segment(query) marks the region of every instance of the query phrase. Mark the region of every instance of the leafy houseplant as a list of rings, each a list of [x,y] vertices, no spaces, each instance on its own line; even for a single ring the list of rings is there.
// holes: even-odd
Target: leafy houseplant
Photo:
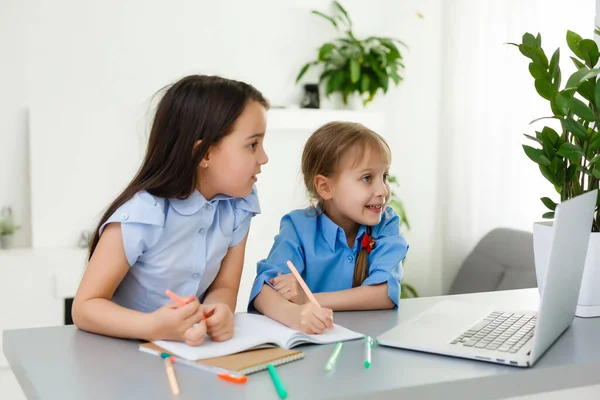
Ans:
[[[0,248],[7,248],[11,247],[10,243],[13,236],[20,227],[14,223],[11,207],[5,207],[0,214]]]
[[[400,226],[405,225],[408,230],[410,229],[410,225],[406,215],[405,209],[403,203],[394,190],[394,188],[398,188],[399,185],[395,176],[388,176],[388,181],[392,187],[390,197],[389,204],[399,217],[400,221]],[[401,285],[401,298],[418,297],[418,293],[414,287],[408,283],[402,282]]]
[[[528,32],[523,35],[521,44],[515,44],[523,55],[531,60],[529,71],[535,81],[535,87],[539,95],[549,101],[553,116],[535,119],[532,123],[545,118],[554,119],[560,123],[559,132],[548,126],[544,126],[540,131],[535,131],[535,136],[524,135],[536,143],[538,147],[522,145],[526,155],[539,166],[540,171],[560,195],[560,202],[600,187],[600,82],[597,78],[600,73],[598,62],[600,57],[598,46],[593,40],[583,39],[576,33],[568,31],[566,37],[567,44],[575,56],[570,58],[578,69],[569,78],[561,90],[561,70],[559,64],[560,53],[558,48],[549,60],[541,46],[542,39],[540,34],[534,36]],[[553,218],[556,203],[548,197],[542,197],[541,201],[550,210],[544,214],[542,218]],[[593,232],[600,232],[599,197],[592,228]],[[597,27],[596,34],[600,34]]]
[[[363,105],[370,103],[380,88],[385,94],[388,90],[390,80],[397,86],[402,79],[401,71],[404,67],[401,54],[396,44],[407,46],[398,39],[372,36],[365,39],[357,39],[352,30],[352,22],[347,12],[339,2],[333,1],[337,13],[331,17],[314,9],[312,13],[328,20],[342,36],[324,44],[319,48],[317,59],[304,65],[297,76],[296,83],[300,81],[309,68],[316,66],[324,66],[318,84],[325,83],[325,94],[328,98],[331,93],[341,93],[344,104],[348,105],[348,97],[355,93],[359,95],[363,101]]]
[[[570,57],[578,70],[569,77],[565,85],[561,88],[562,73],[559,64],[560,53],[558,48],[549,60],[541,46],[542,39],[540,34],[534,37],[530,32],[523,35],[521,44],[515,44],[523,55],[530,59],[529,70],[535,81],[535,87],[539,95],[548,101],[553,115],[536,119],[532,123],[542,119],[553,119],[559,128],[558,132],[551,127],[545,126],[533,136],[524,135],[529,139],[537,143],[537,147],[524,145],[523,148],[527,156],[538,165],[541,173],[554,187],[560,196],[561,202],[598,188],[600,180],[600,81],[598,77],[600,70],[598,63],[600,54],[597,44],[593,40],[585,39],[571,31],[567,31],[566,38],[567,43],[574,56]],[[580,317],[600,317],[600,264],[594,261],[600,258],[600,233],[599,196],[596,200],[595,208],[577,306],[575,314]],[[533,233],[535,268],[538,286],[542,292],[546,274],[545,270],[553,236],[553,229],[550,223],[535,223]],[[543,215],[544,218],[553,218],[557,204],[548,197],[542,197],[541,201],[550,210]],[[594,33],[600,34],[598,27]]]

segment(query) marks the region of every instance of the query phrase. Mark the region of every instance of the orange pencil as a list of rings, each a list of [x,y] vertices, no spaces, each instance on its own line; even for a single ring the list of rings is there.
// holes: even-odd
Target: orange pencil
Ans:
[[[320,305],[306,284],[293,264],[290,260],[289,261],[288,259],[287,264],[290,270],[296,279],[308,298],[312,303],[320,307],[322,307]]]

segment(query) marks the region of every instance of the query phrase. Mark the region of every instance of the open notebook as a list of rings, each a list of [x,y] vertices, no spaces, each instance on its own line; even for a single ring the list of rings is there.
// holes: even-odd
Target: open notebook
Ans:
[[[193,347],[181,342],[167,341],[153,341],[156,345],[179,357],[192,361],[229,355],[252,349],[274,346],[289,349],[298,345],[307,343],[320,344],[325,344],[362,338],[364,335],[334,324],[334,328],[320,335],[310,335],[294,330],[267,317],[255,314],[234,314],[235,332],[233,338],[224,342],[214,342],[207,338],[201,345]]]

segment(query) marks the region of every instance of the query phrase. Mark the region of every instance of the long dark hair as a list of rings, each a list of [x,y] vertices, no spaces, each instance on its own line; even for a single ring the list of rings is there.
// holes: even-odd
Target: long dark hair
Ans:
[[[316,214],[327,211],[324,203],[318,193],[314,180],[317,175],[322,175],[326,177],[334,177],[337,173],[342,157],[350,151],[354,151],[355,163],[365,154],[365,148],[370,147],[376,150],[389,163],[391,159],[391,151],[385,139],[375,132],[358,123],[334,121],[326,124],[317,129],[310,137],[304,147],[302,158],[302,172],[306,188]],[[353,276],[353,287],[360,286],[368,275],[368,252],[366,248],[361,248],[355,263],[355,268]],[[371,236],[372,227],[368,226],[365,235]]]
[[[181,79],[168,88],[158,104],[152,125],[145,157],[137,173],[126,188],[110,205],[100,220],[89,245],[89,256],[90,260],[100,238],[99,230],[102,225],[116,210],[140,191],[144,190],[155,196],[167,198],[187,198],[196,187],[196,169],[210,147],[216,144],[230,132],[234,123],[243,111],[246,104],[250,101],[255,101],[268,108],[268,102],[259,91],[249,84],[216,76],[192,75]],[[202,140],[200,145],[194,148],[195,142]]]

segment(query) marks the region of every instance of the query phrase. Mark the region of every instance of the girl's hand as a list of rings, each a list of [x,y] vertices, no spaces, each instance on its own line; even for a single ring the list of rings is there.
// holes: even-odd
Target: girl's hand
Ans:
[[[310,302],[298,307],[296,321],[292,328],[308,334],[320,334],[325,332],[325,330],[333,328],[333,315],[332,309],[322,308]]]
[[[196,346],[200,344],[204,339],[207,329],[206,324],[203,320],[203,308],[195,296],[187,296],[182,299],[189,303],[184,306],[180,306],[177,302],[171,302],[167,304],[150,314],[153,336],[157,339],[183,341],[189,345]],[[194,327],[195,323],[199,325]]]
[[[234,317],[230,308],[226,304],[220,303],[215,304],[207,304],[203,305],[203,310],[206,317],[206,325],[208,334],[213,341],[220,342],[228,340],[232,338],[234,331]]]
[[[305,304],[307,300],[306,296],[293,275],[290,273],[288,274],[280,275],[274,278],[269,281],[274,287],[277,291],[280,294],[289,301],[300,305]]]

